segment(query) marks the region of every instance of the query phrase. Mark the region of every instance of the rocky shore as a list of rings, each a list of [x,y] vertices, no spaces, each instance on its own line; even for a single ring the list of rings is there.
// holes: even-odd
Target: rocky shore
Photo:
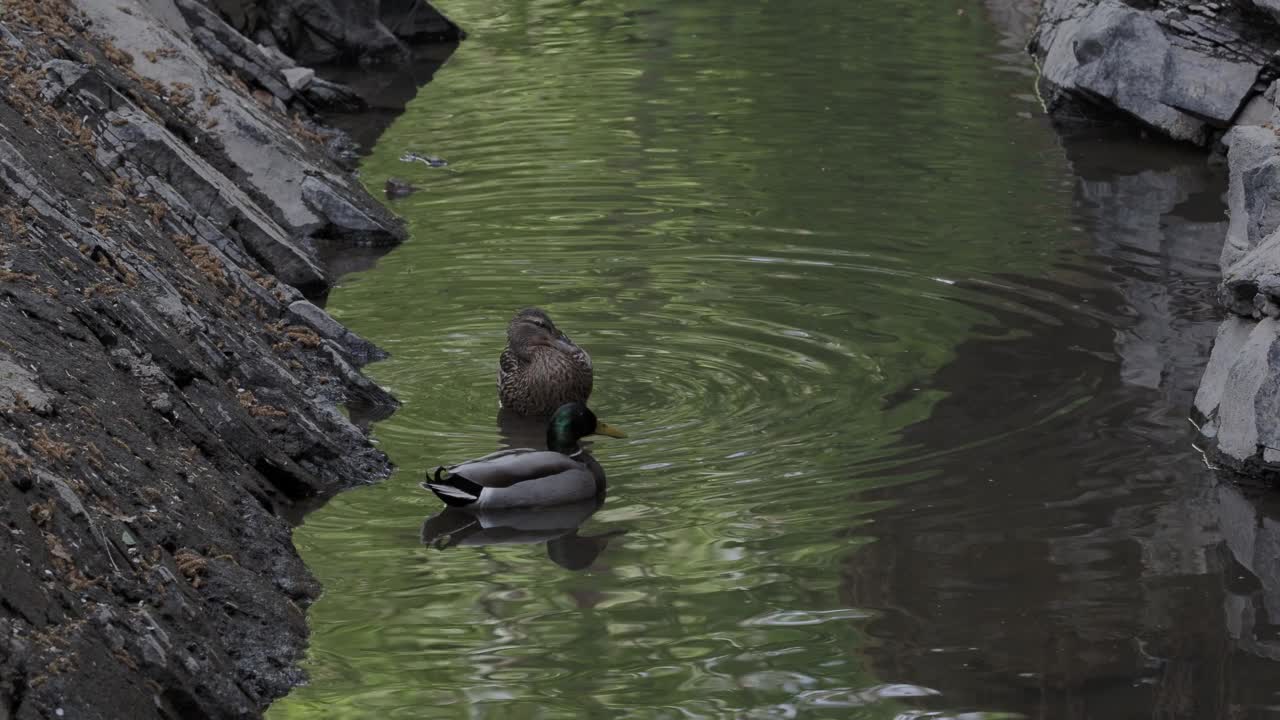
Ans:
[[[0,720],[44,718],[252,718],[302,678],[297,665],[307,637],[303,612],[320,590],[291,547],[289,517],[305,502],[386,475],[388,462],[338,407],[351,400],[378,411],[396,402],[358,370],[381,351],[341,327],[316,304],[333,280],[321,257],[348,247],[395,244],[406,237],[400,222],[369,197],[349,171],[355,149],[347,136],[314,121],[317,112],[360,108],[364,98],[346,86],[323,79],[303,63],[404,63],[419,42],[458,40],[459,29],[420,0],[347,3],[339,0],[0,0],[0,523]]]
[[[1213,162],[1225,157],[1229,172],[1228,204],[1230,220],[1222,246],[1219,300],[1225,314],[1195,400],[1193,415],[1214,460],[1242,473],[1273,479],[1280,477],[1280,135],[1280,4],[1274,0],[1220,0],[1216,2],[1121,2],[1117,0],[1044,0],[1029,47],[1040,65],[1039,89],[1047,109],[1061,124],[1134,122],[1155,136],[1202,146]]]

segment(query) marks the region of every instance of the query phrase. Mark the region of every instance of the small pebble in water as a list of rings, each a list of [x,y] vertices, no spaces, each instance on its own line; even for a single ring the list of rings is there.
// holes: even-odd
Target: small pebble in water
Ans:
[[[417,188],[413,183],[399,178],[390,178],[386,181],[384,190],[386,195],[391,198],[398,198],[405,197],[415,192]]]

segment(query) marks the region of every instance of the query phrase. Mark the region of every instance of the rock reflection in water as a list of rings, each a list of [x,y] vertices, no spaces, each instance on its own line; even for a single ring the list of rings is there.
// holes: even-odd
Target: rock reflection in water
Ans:
[[[448,508],[424,521],[421,532],[422,544],[442,550],[458,547],[474,547],[521,544],[546,544],[548,556],[553,563],[572,571],[585,570],[594,564],[612,539],[624,534],[626,530],[616,529],[585,536],[579,534],[579,529],[604,503],[604,496],[588,501],[550,508],[474,511],[458,508]]]
[[[908,429],[903,444],[914,449],[971,446],[921,463],[934,479],[874,493],[894,504],[875,519],[877,541],[847,558],[843,591],[846,603],[883,612],[870,631],[883,641],[871,651],[880,678],[907,678],[939,689],[948,707],[999,708],[1038,718],[1250,718],[1274,706],[1278,650],[1271,618],[1280,608],[1280,525],[1275,508],[1261,505],[1214,475],[1199,458],[1186,416],[1216,326],[1214,258],[1222,233],[1221,178],[1196,155],[1158,149],[1121,154],[1106,137],[1067,141],[1066,151],[1075,171],[1076,220],[1091,238],[1094,257],[1080,263],[1081,288],[1038,282],[1027,295],[1050,322],[1017,340],[967,343],[932,385],[949,393],[929,419]],[[1068,412],[1057,411],[1068,392],[1077,393]],[[996,453],[984,435],[1001,439]]]

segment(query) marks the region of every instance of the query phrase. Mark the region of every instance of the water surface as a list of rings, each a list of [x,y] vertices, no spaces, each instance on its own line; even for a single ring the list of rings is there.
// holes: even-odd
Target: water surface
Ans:
[[[361,169],[371,189],[402,176],[422,189],[393,207],[408,220],[413,239],[334,291],[329,310],[394,355],[368,370],[406,403],[373,433],[401,470],[387,482],[343,494],[309,518],[294,539],[327,591],[312,610],[311,682],[272,708],[274,718],[953,717],[1236,717],[1273,706],[1266,574],[1253,549],[1270,513],[1250,496],[1216,482],[1195,451],[1184,415],[1217,318],[1210,303],[1222,229],[1221,180],[1196,154],[1097,136],[1062,142],[1038,113],[1024,65],[978,4],[891,0],[849,3],[454,0],[444,8],[472,35],[381,140]],[[511,439],[498,424],[493,375],[506,321],[519,306],[540,305],[595,358],[595,410],[631,436],[594,445],[611,485],[604,505],[509,522],[554,537],[549,543],[480,545],[418,485],[425,468],[490,452]],[[446,158],[447,168],[399,161],[410,150]]]

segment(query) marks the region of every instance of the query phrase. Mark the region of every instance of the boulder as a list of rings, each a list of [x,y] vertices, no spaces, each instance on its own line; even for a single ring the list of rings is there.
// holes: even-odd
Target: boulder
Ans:
[[[409,181],[398,178],[388,178],[385,184],[384,191],[387,197],[393,199],[406,197],[417,191],[417,187]]]
[[[389,357],[385,351],[348,329],[319,307],[306,300],[300,300],[289,304],[289,313],[291,321],[308,326],[324,339],[331,340],[338,344],[347,355],[352,364],[359,366]]]
[[[309,68],[301,67],[292,67],[282,71],[283,76],[291,89],[297,91],[301,91],[311,84],[316,75],[315,71]]]
[[[1039,25],[1030,46],[1040,61],[1040,86],[1049,110],[1059,115],[1089,116],[1118,110],[1170,138],[1205,145],[1211,138],[1213,129],[1227,127],[1251,93],[1266,58],[1220,53],[1214,45],[1197,42],[1197,26],[1184,22],[1185,31],[1171,31],[1168,17],[1112,0],[1049,0],[1043,8]]]
[[[1280,21],[1280,0],[1252,0],[1253,4],[1258,8],[1262,10],[1278,21]]]
[[[406,61],[411,55],[409,44],[430,40],[455,41],[463,37],[461,30],[429,4],[421,0],[212,0],[213,7],[238,31],[268,45],[277,47],[295,60],[305,65],[358,62],[363,64]]]
[[[1229,185],[1227,197],[1230,222],[1220,258],[1223,275],[1222,303],[1237,314],[1252,316],[1258,276],[1280,272],[1280,237],[1273,232],[1280,227],[1280,139],[1272,129],[1259,126],[1234,127],[1223,139],[1228,149]]]

